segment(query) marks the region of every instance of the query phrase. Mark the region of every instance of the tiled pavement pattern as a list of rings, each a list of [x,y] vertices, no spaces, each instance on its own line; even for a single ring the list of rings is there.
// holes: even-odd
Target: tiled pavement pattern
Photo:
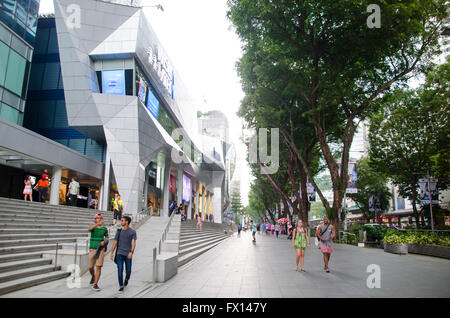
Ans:
[[[306,297],[450,297],[450,260],[410,254],[401,256],[387,253],[380,249],[359,248],[352,246],[335,244],[330,265],[331,273],[324,273],[322,254],[314,245],[306,251],[305,266],[306,272],[295,272],[295,252],[291,247],[291,241],[286,240],[285,236],[278,238],[257,235],[257,244],[253,245],[248,231],[242,233],[241,237],[234,236],[190,263],[180,268],[177,276],[147,293],[142,297],[174,297],[178,298],[215,297],[223,298],[230,297],[272,297],[276,298],[283,297],[299,298]],[[371,274],[366,272],[368,264],[378,264],[381,268],[381,289],[369,289],[366,284],[367,277]]]
[[[104,289],[98,293],[88,287],[89,275],[83,275],[81,289],[68,289],[64,281],[53,282],[9,294],[2,297],[148,297],[187,298],[268,297],[281,298],[326,297],[450,297],[450,260],[410,254],[402,256],[386,253],[382,249],[360,248],[352,246],[335,244],[330,265],[331,273],[327,274],[323,270],[322,253],[313,245],[306,253],[305,266],[306,272],[295,272],[295,253],[285,235],[278,238],[257,235],[257,245],[252,244],[249,232],[243,232],[239,238],[235,235],[191,262],[179,268],[176,276],[164,284],[151,285],[147,263],[148,257],[143,240],[149,242],[153,239],[151,233],[155,224],[148,222],[138,229],[137,251],[145,254],[137,254],[130,283],[124,293],[117,292],[116,265],[108,259],[105,263],[104,271],[99,285]],[[381,289],[369,289],[366,284],[367,277],[371,274],[366,271],[369,264],[378,264],[381,269]]]

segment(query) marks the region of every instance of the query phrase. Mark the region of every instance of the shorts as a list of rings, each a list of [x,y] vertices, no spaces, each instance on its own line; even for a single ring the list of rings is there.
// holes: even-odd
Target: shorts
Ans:
[[[105,253],[104,249],[102,249],[98,258],[99,259],[94,259],[93,257],[96,253],[96,249],[90,249],[89,252],[89,263],[88,268],[92,268],[95,266],[102,267],[104,262]]]
[[[322,252],[322,253],[326,253],[331,254],[333,251],[333,247],[332,245],[328,245],[320,244],[320,248]]]
[[[114,215],[113,219],[120,220],[121,220],[122,216],[122,213],[116,210],[114,210]]]

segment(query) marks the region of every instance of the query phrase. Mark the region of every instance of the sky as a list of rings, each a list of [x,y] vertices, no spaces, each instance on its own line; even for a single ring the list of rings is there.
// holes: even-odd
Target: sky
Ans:
[[[227,7],[225,0],[141,0],[146,15],[170,59],[177,70],[192,97],[200,101],[198,107],[200,111],[220,110],[227,116],[230,128],[230,141],[234,143],[236,148],[236,171],[233,178],[240,180],[241,188],[241,199],[244,205],[248,205],[248,194],[250,186],[251,175],[245,158],[247,151],[245,146],[239,139],[242,132],[242,120],[236,115],[241,101],[244,96],[235,65],[238,59],[242,56],[241,43],[226,16]],[[53,5],[53,0],[40,0],[40,14],[54,12]],[[159,10],[155,7],[149,7],[158,4],[162,5],[164,11]]]

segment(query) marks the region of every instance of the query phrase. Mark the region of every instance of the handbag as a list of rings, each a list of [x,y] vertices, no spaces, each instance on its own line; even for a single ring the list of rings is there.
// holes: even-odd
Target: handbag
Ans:
[[[114,261],[114,263],[118,264],[117,263],[117,258],[118,246],[120,238],[121,230],[120,228],[118,231],[119,232],[118,235],[115,254]]]

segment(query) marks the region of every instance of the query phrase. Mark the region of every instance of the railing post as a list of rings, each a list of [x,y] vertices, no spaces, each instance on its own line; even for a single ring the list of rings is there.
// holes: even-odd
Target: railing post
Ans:
[[[58,250],[58,241],[56,244],[55,259],[55,265],[54,269],[56,272],[57,264]]]
[[[77,242],[75,242],[75,248],[74,265],[75,265],[73,269],[73,280],[75,280],[75,270],[76,272],[75,268],[77,263]]]
[[[157,251],[156,247],[154,248],[153,249],[153,273],[152,280],[154,284],[156,282],[156,278],[157,272],[156,274],[157,258],[156,260],[157,256]]]

